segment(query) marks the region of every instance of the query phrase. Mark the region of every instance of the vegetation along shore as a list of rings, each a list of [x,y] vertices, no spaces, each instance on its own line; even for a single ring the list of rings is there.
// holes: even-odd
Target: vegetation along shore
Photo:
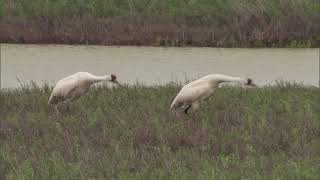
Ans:
[[[62,115],[54,114],[54,108],[46,104],[53,88],[46,86],[42,87],[32,86],[0,91],[0,179],[138,179],[273,179],[320,179],[320,92],[318,88],[308,87],[292,84],[281,84],[259,88],[243,89],[235,87],[224,87],[216,92],[194,116],[193,119],[177,119],[169,110],[170,104],[181,87],[179,84],[172,83],[165,85],[148,87],[141,85],[117,87],[113,88],[99,87],[91,89],[90,93],[72,104],[70,111]]]
[[[79,44],[120,45],[181,46],[242,47],[320,47],[320,0],[314,0],[184,0],[94,0],[88,1],[76,0],[0,0],[0,42],[11,43],[46,43]]]

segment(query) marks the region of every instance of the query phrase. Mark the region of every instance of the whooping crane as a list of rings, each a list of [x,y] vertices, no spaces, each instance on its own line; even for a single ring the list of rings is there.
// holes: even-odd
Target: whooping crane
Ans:
[[[244,87],[254,87],[255,85],[250,78],[245,78],[235,77],[219,74],[210,74],[191,82],[187,84],[183,87],[182,88],[173,101],[170,107],[170,109],[176,113],[176,112],[180,113],[183,111],[187,115],[190,108],[194,111],[200,107],[200,103],[214,93],[217,87],[218,88],[220,83],[227,82],[238,82]]]
[[[58,112],[57,106],[60,102],[67,103],[71,102],[77,99],[81,96],[85,94],[89,91],[91,85],[98,82],[103,81],[109,81],[118,84],[117,77],[113,74],[101,76],[96,76],[90,73],[86,72],[77,72],[58,81],[53,90],[48,102],[49,105],[56,105],[56,109]]]

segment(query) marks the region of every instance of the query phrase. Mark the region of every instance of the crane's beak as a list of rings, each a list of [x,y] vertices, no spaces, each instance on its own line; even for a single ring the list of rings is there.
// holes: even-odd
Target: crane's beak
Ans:
[[[256,84],[252,83],[248,85],[245,85],[245,87],[250,88],[256,88],[258,86]]]
[[[112,82],[118,86],[123,87],[123,84],[119,83],[119,81],[115,80],[114,81],[110,81]]]
[[[118,84],[120,83],[116,80],[115,80],[110,81],[116,84]]]
[[[242,84],[241,87],[246,89],[247,88],[254,88],[259,87],[255,84],[253,83],[249,84]]]

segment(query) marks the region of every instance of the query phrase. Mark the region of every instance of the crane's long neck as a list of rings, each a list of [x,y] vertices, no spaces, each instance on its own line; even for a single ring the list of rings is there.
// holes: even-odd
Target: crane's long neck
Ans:
[[[94,83],[102,81],[106,81],[111,80],[111,76],[109,75],[106,75],[102,76],[92,76],[91,79],[91,83]]]
[[[244,83],[247,81],[243,78],[239,77],[228,76],[224,75],[214,75],[213,78],[216,82],[220,83],[225,82],[237,82]]]

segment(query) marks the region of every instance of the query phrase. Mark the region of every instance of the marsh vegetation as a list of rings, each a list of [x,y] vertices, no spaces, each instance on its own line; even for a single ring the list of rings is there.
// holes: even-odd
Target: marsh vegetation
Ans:
[[[240,47],[320,47],[320,42],[320,2],[316,0],[196,0],[95,0],[88,1],[80,0],[0,0],[0,42],[15,43],[48,43],[81,44],[126,45],[182,46]]]
[[[81,98],[73,104],[70,111],[62,115],[56,115],[53,108],[46,104],[52,88],[47,86],[42,87],[32,86],[0,91],[0,179],[141,179],[210,179],[214,178],[223,179],[238,179],[242,178],[259,179],[320,179],[320,92],[318,88],[307,87],[286,83],[254,89],[242,89],[235,87],[224,87],[216,92],[195,115],[195,120],[188,119],[180,120],[173,116],[168,109],[174,97],[181,86],[172,82],[171,84],[150,87],[139,85],[114,88],[100,87],[92,89],[88,95]]]

